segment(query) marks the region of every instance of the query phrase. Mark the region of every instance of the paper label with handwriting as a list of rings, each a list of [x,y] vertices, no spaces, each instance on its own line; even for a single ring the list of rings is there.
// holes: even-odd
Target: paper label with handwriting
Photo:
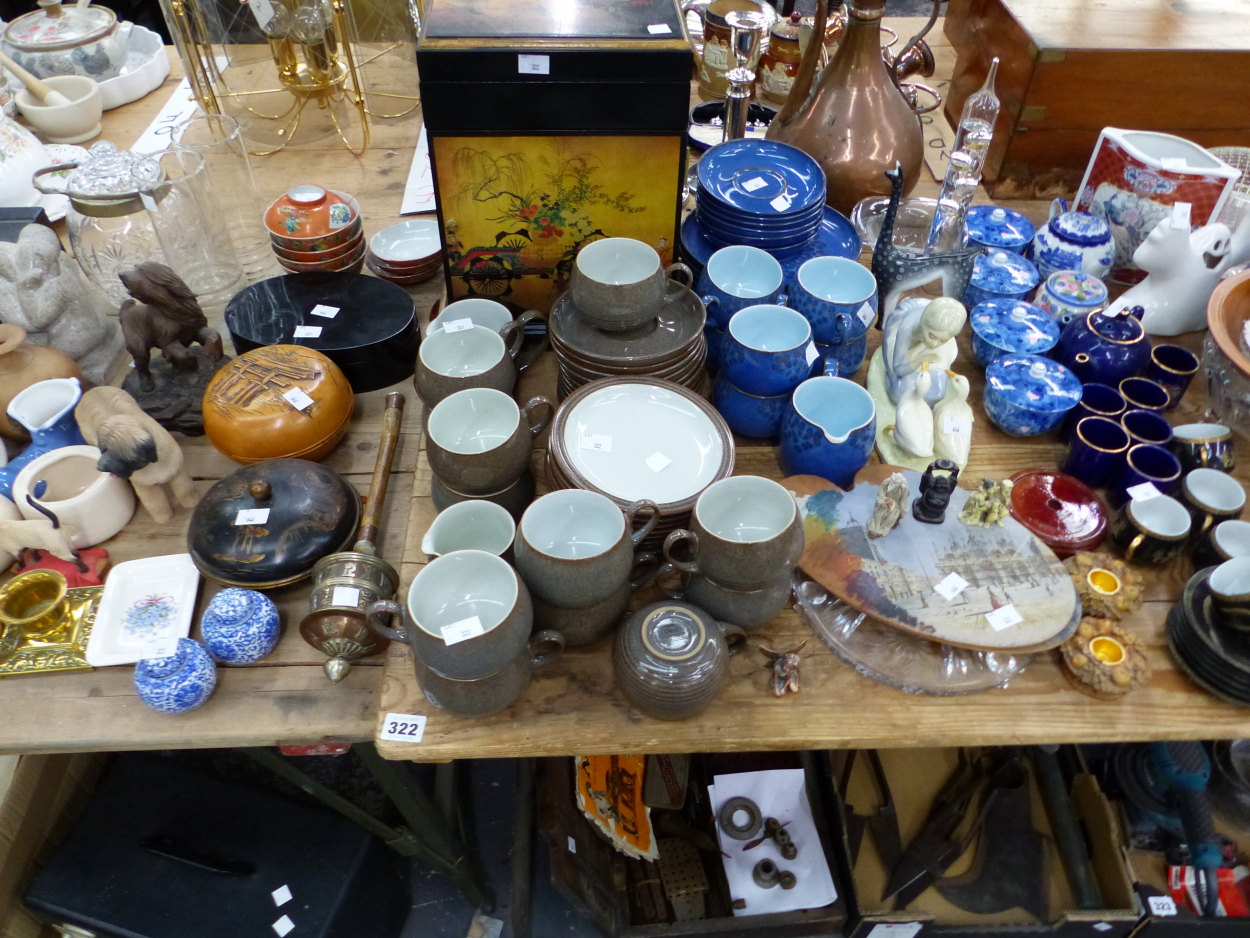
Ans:
[[[266,508],[260,508],[258,509],[243,509],[238,511],[236,515],[235,526],[246,525],[254,525],[265,524],[268,520],[270,509]]]
[[[445,645],[449,646],[483,634],[485,630],[478,616],[473,616],[442,627],[441,632]]]
[[[650,35],[666,35],[671,34],[672,31],[670,26],[666,24],[650,24],[647,28]]]
[[[603,452],[611,452],[612,448],[612,440],[611,436],[605,435],[585,435],[580,438],[580,448],[585,449]]]
[[[1162,492],[1152,483],[1147,481],[1127,488],[1126,491],[1132,501],[1146,501],[1161,496]]]
[[[141,653],[144,659],[155,659],[171,657],[177,652],[179,636],[167,636],[149,641],[143,647]]]
[[[332,589],[331,605],[341,607],[359,607],[361,589],[356,587],[337,586]]]
[[[518,54],[518,74],[550,75],[550,59],[549,55]]]
[[[876,318],[877,313],[866,300],[859,309],[857,315],[863,325],[870,326]]]
[[[447,333],[454,333],[471,330],[474,326],[474,322],[470,317],[450,321],[443,324],[443,331]]]
[[[957,596],[968,586],[968,582],[957,573],[953,572],[935,586],[933,590],[949,601],[953,599]]]
[[[428,717],[421,715],[404,714],[391,712],[386,714],[377,737],[383,740],[416,743],[421,742]]]
[[[1163,896],[1150,896],[1147,899],[1151,913],[1156,916],[1175,916],[1178,914],[1175,902],[1171,897]]]
[[[313,405],[315,402],[302,388],[294,387],[283,393],[282,397],[297,410],[302,411]]]
[[[1191,203],[1185,202],[1178,202],[1173,204],[1171,223],[1172,227],[1188,230],[1191,226],[1191,214],[1192,208]]]
[[[967,414],[961,415],[947,414],[943,416],[942,431],[944,434],[954,436],[970,436],[972,431],[972,420]]]
[[[1000,631],[1023,621],[1023,618],[1013,605],[1009,604],[998,608],[986,614],[986,619],[995,631]]]
[[[311,315],[332,319],[335,318],[340,311],[340,308],[321,304],[317,304],[311,311]]]
[[[322,332],[322,326],[299,325],[294,328],[293,338],[319,338]]]
[[[265,30],[276,14],[269,0],[247,0],[248,4],[254,15],[260,28]]]
[[[791,204],[790,200],[787,195],[783,194],[772,199],[769,204],[778,212],[785,212],[790,208]]]
[[[741,184],[741,188],[748,192],[753,192],[767,185],[767,181],[760,177],[754,177]]]
[[[671,464],[672,460],[666,456],[661,452],[657,451],[645,460],[647,466],[657,473],[661,471]]]

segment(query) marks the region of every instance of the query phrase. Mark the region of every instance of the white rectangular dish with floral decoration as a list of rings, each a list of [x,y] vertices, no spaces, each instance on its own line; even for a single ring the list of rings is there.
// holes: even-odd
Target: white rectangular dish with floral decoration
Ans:
[[[86,651],[87,662],[94,667],[133,664],[152,653],[154,643],[189,636],[201,576],[188,553],[129,560],[117,565],[108,575]]]

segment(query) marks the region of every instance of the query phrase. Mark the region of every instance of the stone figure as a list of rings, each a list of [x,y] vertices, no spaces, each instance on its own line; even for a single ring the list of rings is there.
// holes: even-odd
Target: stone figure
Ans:
[[[945,511],[956,486],[959,470],[956,465],[948,460],[939,459],[933,461],[922,475],[919,486],[920,495],[912,503],[913,517],[918,521],[930,524],[942,524],[945,519]]]
[[[869,538],[882,538],[900,523],[910,493],[906,477],[901,473],[894,473],[879,486],[871,518],[865,528]]]

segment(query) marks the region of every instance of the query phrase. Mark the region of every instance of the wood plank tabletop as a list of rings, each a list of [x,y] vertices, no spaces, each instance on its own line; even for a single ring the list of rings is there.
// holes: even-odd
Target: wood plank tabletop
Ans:
[[[1154,674],[1148,686],[1117,702],[1096,701],[1073,690],[1061,675],[1054,652],[1039,654],[1008,687],[965,697],[926,697],[907,694],[864,677],[833,654],[792,608],[749,636],[748,650],[733,657],[725,689],[704,713],[679,723],[654,720],[633,709],[612,679],[610,638],[588,647],[567,650],[558,662],[538,671],[518,703],[495,715],[472,720],[449,715],[428,703],[414,674],[409,649],[394,643],[386,657],[378,720],[379,732],[388,713],[419,714],[428,718],[420,743],[402,743],[377,739],[378,750],[388,758],[433,761],[473,757],[542,756],[606,753],[725,751],[855,747],[907,747],[1240,737],[1250,733],[1250,711],[1223,704],[1196,687],[1174,665],[1165,647],[1164,619],[1192,571],[1188,558],[1145,571],[1147,603],[1129,623],[1144,642]],[[955,369],[970,378],[975,414],[972,456],[960,482],[973,488],[983,476],[999,479],[1026,468],[1057,466],[1065,446],[1056,436],[1020,439],[1003,434],[990,424],[980,403],[985,380],[965,328]],[[435,513],[429,497],[429,469],[422,451],[418,456],[403,573],[406,585],[425,562],[419,542]],[[759,645],[784,650],[804,641],[801,693],[776,699]],[[773,447],[739,440],[734,473],[781,478]],[[517,397],[554,392],[555,365],[550,355],[523,376]],[[1168,415],[1175,425],[1200,420],[1205,410],[1205,387],[1200,375],[1178,409]],[[938,25],[929,35],[941,77],[951,74],[954,56]],[[931,150],[938,154],[951,135],[939,119],[926,125]],[[1004,202],[1040,223],[1047,217],[1047,202]],[[539,493],[548,491],[539,448],[533,462]],[[652,587],[636,594],[631,610],[661,597]],[[926,174],[914,194],[935,195],[939,184]],[[916,33],[916,20],[891,23],[903,37]],[[1202,333],[1180,337],[1179,343],[1198,351]],[[881,342],[875,329],[869,335],[870,354]],[[1245,460],[1236,475],[1244,483],[1250,476]],[[857,379],[866,375],[867,359]]]

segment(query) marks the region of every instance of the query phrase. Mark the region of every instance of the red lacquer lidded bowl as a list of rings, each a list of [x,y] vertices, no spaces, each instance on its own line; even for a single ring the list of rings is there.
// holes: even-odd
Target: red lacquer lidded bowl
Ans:
[[[1107,509],[1101,498],[1086,484],[1071,476],[1057,471],[1036,469],[1022,471],[1011,477],[1013,485],[1009,507],[1012,516],[1050,548],[1061,560],[1077,552],[1095,550],[1105,538],[1108,521]]]

